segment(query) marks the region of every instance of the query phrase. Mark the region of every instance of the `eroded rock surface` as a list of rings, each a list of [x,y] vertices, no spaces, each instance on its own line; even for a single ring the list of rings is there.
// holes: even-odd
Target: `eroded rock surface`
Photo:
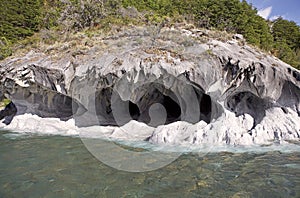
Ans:
[[[3,120],[3,123],[7,125],[11,123],[12,119],[13,119],[17,112],[17,109],[14,103],[7,99],[0,93],[0,120],[4,119]]]
[[[241,42],[243,38],[239,35],[225,41],[204,37],[210,33],[204,30],[164,27],[160,29],[141,27],[133,27],[129,30],[124,29],[110,37],[94,38],[101,41],[102,45],[91,46],[86,51],[75,56],[67,51],[60,54],[52,55],[32,51],[26,55],[7,59],[1,62],[0,73],[0,81],[1,91],[17,105],[18,114],[31,113],[43,117],[55,117],[66,120],[74,115],[78,127],[97,125],[110,126],[129,126],[130,130],[125,133],[121,130],[117,130],[110,136],[130,139],[130,135],[125,134],[132,131],[134,140],[140,139],[150,141],[154,143],[187,144],[217,143],[237,145],[254,144],[264,144],[269,141],[300,140],[300,72],[276,58],[261,52]],[[131,119],[147,124],[142,132],[142,123],[135,132]]]

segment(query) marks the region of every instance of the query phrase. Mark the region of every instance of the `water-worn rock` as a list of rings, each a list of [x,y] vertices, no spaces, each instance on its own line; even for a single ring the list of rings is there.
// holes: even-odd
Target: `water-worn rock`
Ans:
[[[132,120],[146,123],[144,133],[138,137],[157,143],[188,144],[216,143],[237,145],[242,144],[263,144],[269,141],[280,141],[290,139],[299,140],[300,134],[300,72],[271,55],[266,54],[245,44],[242,35],[233,35],[233,40],[223,41],[207,37],[210,33],[203,34],[203,30],[167,27],[132,27],[122,29],[111,36],[91,38],[101,40],[102,44],[91,47],[83,53],[75,55],[68,51],[55,55],[49,55],[32,51],[26,55],[17,57],[8,58],[0,63],[0,80],[1,92],[6,93],[17,107],[19,114],[30,113],[45,117],[57,117],[66,120],[75,114],[76,126],[107,125],[122,126]],[[115,131],[112,136],[126,138],[121,131]],[[135,131],[133,126],[128,128]]]
[[[17,113],[17,109],[13,102],[5,98],[3,99],[1,99],[0,106],[0,120],[4,119],[3,123],[7,125],[10,124],[13,118],[16,114]],[[2,98],[4,97],[2,96],[0,96],[0,98]],[[2,95],[1,93],[0,95]]]
[[[142,123],[133,120],[121,127],[116,127],[112,133],[109,137],[112,138],[124,140],[136,141],[139,140],[145,140],[153,134],[154,128]]]
[[[17,114],[31,113],[43,117],[55,117],[64,120],[70,119],[73,115],[73,110],[77,109],[80,111],[84,110],[83,106],[75,100],[68,96],[64,84],[64,74],[60,70],[54,69],[49,69],[32,64],[25,62],[24,64],[21,60],[21,64],[17,68],[13,63],[12,67],[2,66],[0,70],[1,92],[8,96],[13,102],[18,110]],[[30,53],[27,58],[31,59]]]

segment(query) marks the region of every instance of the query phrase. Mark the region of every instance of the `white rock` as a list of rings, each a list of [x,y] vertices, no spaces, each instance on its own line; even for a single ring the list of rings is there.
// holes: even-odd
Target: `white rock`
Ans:
[[[187,142],[192,143],[194,135],[195,135],[197,131],[197,127],[196,126],[186,122],[182,121],[178,121],[167,125],[159,126],[158,126],[151,137],[149,141],[155,143],[159,143],[159,144],[163,143],[174,144],[183,144]]]
[[[3,130],[8,130],[23,133],[38,133],[43,134],[64,135],[77,135],[79,134],[76,126],[74,120],[62,121],[57,118],[42,118],[36,115],[28,114],[23,114],[25,115],[21,115],[15,116],[10,125],[4,125],[2,122],[0,126]]]
[[[122,126],[115,128],[113,132],[109,137],[117,139],[120,139],[134,141],[142,141],[150,137],[154,131],[155,130],[154,128],[149,126],[144,123],[139,122],[134,120],[131,120],[131,121]]]

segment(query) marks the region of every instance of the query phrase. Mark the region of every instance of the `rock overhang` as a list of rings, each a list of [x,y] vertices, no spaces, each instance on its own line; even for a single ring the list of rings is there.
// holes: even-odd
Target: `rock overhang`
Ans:
[[[221,115],[232,113],[237,117],[247,115],[246,118],[254,121],[249,131],[262,123],[266,124],[265,118],[273,108],[281,108],[284,114],[280,115],[288,117],[289,110],[299,113],[299,88],[298,71],[277,59],[247,45],[240,45],[236,42],[219,41],[211,39],[205,43],[199,43],[195,38],[196,31],[190,31],[193,43],[185,46],[175,39],[169,38],[166,33],[169,29],[165,28],[158,35],[153,43],[150,36],[140,37],[145,39],[143,43],[133,45],[135,37],[128,36],[109,38],[105,40],[106,44],[111,41],[112,50],[95,55],[87,54],[77,58],[68,60],[69,56],[51,62],[47,55],[36,54],[32,53],[22,62],[21,58],[4,62],[7,73],[2,73],[5,78],[8,74],[19,86],[29,85],[17,76],[24,76],[32,82],[40,85],[46,90],[45,94],[52,92],[70,97],[83,106],[85,111],[91,111],[91,115],[96,115],[97,120],[92,121],[89,116],[81,124],[85,125],[91,120],[90,124],[111,125],[123,125],[133,119],[152,124],[149,113],[151,105],[158,103],[166,107],[164,111],[159,108],[162,106],[155,106],[157,111],[156,115],[166,114],[166,122],[155,121],[154,126],[160,126],[181,120],[196,123],[201,120],[209,124],[219,120],[228,121],[226,117]],[[118,105],[125,106],[117,123],[111,104],[121,111]],[[25,73],[22,69],[32,64],[37,66],[30,66],[34,72]],[[187,91],[195,94],[188,96],[189,100],[183,97]],[[111,103],[112,95],[120,103]],[[56,77],[57,70],[64,78]],[[61,100],[58,101],[56,108],[60,108]],[[78,117],[83,119],[83,110]],[[300,133],[296,126],[294,133]],[[41,108],[32,113],[38,114]],[[182,102],[184,100],[190,101],[192,98],[192,102]],[[66,63],[61,66],[57,63]],[[37,103],[32,102],[29,106]],[[72,113],[77,112],[74,108]]]
[[[116,78],[109,87],[102,87],[98,85],[96,93],[96,109],[98,117],[112,117],[110,118],[116,122],[109,124],[116,125],[122,125],[133,119],[149,124],[155,127],[181,120],[192,123],[196,123],[202,120],[208,123],[213,119],[217,117],[222,113],[216,111],[221,108],[217,101],[213,101],[210,96],[206,94],[200,86],[193,83],[183,74],[178,76],[174,76],[163,70],[159,77],[150,73],[145,73],[143,69],[138,71],[128,72],[119,78]],[[152,108],[156,105],[156,110]],[[106,100],[106,104],[102,102]],[[157,106],[159,103],[161,106]]]

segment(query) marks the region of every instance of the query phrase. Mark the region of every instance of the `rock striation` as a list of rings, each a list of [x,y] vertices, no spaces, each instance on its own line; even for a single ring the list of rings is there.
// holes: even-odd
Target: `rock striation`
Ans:
[[[96,37],[98,45],[92,45],[83,52],[75,55],[68,50],[59,54],[50,54],[32,51],[23,56],[13,57],[0,62],[0,94],[12,100],[18,110],[17,115],[29,113],[44,117],[53,117],[67,120],[74,116],[77,127],[83,127],[97,125],[119,127],[110,135],[115,138],[128,139],[134,138],[161,144],[196,144],[215,143],[235,145],[265,144],[269,142],[280,142],[286,140],[300,140],[300,72],[271,55],[262,52],[246,44],[241,34],[227,39],[210,38],[210,31],[184,27],[133,27],[129,29],[122,29],[110,36]]]

